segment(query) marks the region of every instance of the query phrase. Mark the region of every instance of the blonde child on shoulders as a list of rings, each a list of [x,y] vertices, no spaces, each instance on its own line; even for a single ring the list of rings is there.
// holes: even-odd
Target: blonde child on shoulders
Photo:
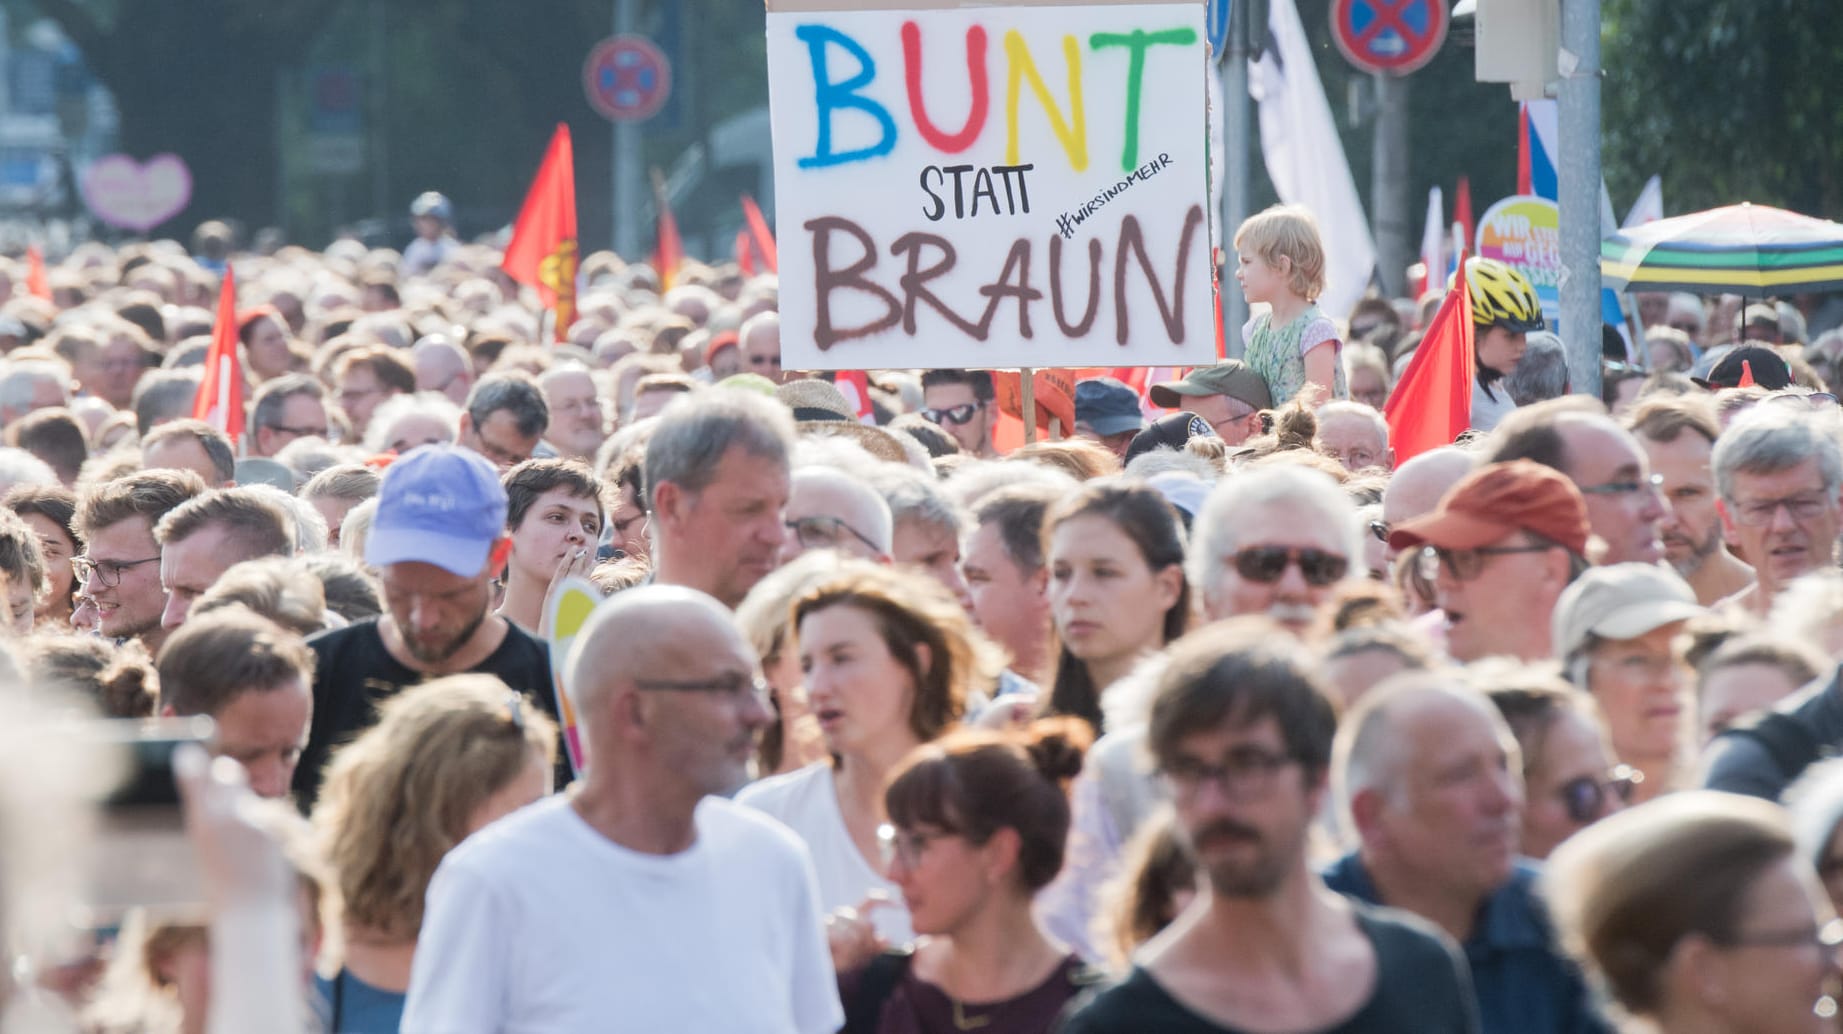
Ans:
[[[1275,409],[1300,396],[1314,406],[1328,400],[1348,398],[1337,327],[1314,303],[1324,288],[1325,253],[1313,215],[1299,205],[1276,205],[1244,221],[1233,239],[1239,264],[1235,275],[1249,303],[1268,303],[1271,312],[1254,317],[1242,328],[1246,363],[1267,380]]]

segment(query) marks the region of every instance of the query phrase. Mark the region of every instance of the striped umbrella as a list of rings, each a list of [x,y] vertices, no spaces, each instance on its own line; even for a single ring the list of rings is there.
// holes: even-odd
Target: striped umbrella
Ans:
[[[1602,274],[1609,286],[1632,291],[1679,290],[1702,294],[1731,293],[1756,296],[1843,290],[1843,225],[1767,206],[1744,203],[1652,222],[1611,235],[1602,241]]]

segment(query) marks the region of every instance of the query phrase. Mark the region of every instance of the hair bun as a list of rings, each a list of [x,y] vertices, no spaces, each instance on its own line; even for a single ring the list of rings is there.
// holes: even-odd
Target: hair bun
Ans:
[[[1037,719],[1022,731],[1022,745],[1039,773],[1052,782],[1062,785],[1073,779],[1082,770],[1085,754],[1094,739],[1088,722],[1071,715]]]
[[[1273,430],[1279,449],[1310,449],[1315,439],[1318,425],[1314,412],[1301,400],[1296,400],[1273,412]]]

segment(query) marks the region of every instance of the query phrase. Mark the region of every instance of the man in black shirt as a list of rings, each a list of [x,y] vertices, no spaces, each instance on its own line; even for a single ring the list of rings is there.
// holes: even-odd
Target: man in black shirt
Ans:
[[[1064,1034],[1235,1034],[1239,1031],[1477,1033],[1479,1026],[1465,962],[1449,939],[1411,916],[1349,901],[1329,891],[1308,864],[1306,846],[1312,822],[1324,800],[1336,719],[1333,707],[1313,676],[1313,659],[1265,619],[1234,619],[1188,637],[1175,646],[1155,692],[1146,743],[1171,792],[1180,838],[1203,878],[1194,902],[1165,930],[1142,948],[1127,979],[1091,1000],[1067,1021]]]
[[[405,686],[448,674],[476,672],[495,675],[556,717],[557,711],[546,644],[491,611],[493,573],[505,561],[507,497],[493,468],[476,453],[449,445],[427,445],[407,453],[388,468],[380,488],[378,508],[366,547],[366,563],[379,572],[386,607],[383,616],[316,636],[307,643],[317,656],[312,729],[294,777],[294,789],[305,805],[314,800],[328,755],[374,721],[376,705]],[[559,786],[570,778],[567,762],[559,751]]]

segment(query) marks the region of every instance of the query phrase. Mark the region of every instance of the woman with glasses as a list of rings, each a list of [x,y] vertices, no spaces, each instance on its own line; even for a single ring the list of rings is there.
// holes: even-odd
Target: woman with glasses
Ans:
[[[340,1034],[395,1034],[399,1027],[429,882],[446,853],[480,828],[551,793],[557,729],[545,713],[491,675],[447,676],[404,691],[383,704],[379,722],[333,756],[313,819],[340,894],[343,958],[335,975],[317,981],[331,1030]]]
[[[1592,970],[1637,1029],[1673,1034],[1815,1034],[1833,1029],[1840,928],[1808,860],[1798,849],[1786,811],[1764,800],[1698,790],[1656,801],[1608,818],[1562,845],[1549,860],[1545,890],[1565,947]]]
[[[1092,979],[1080,959],[1046,934],[1033,914],[1033,898],[1060,870],[1069,822],[1066,784],[1079,770],[1091,732],[1077,719],[1042,719],[1020,735],[963,730],[911,753],[890,782],[883,798],[891,822],[879,830],[888,874],[901,891],[920,939],[912,950],[882,954],[865,967],[840,974],[841,998],[846,1010],[845,1034],[906,1034],[942,1030],[978,1030],[988,1034],[1049,1034],[1067,1003]]]
[[[1048,714],[1074,714],[1102,731],[1101,697],[1106,688],[1185,631],[1190,620],[1190,592],[1184,571],[1185,539],[1178,516],[1156,489],[1117,480],[1094,481],[1061,501],[1046,514],[1044,536],[1050,608],[1057,646],[1055,671],[1043,709]]]
[[[1487,660],[1474,668],[1474,680],[1502,713],[1520,746],[1524,785],[1520,854],[1533,859],[1544,859],[1562,842],[1581,830],[1629,805],[1637,778],[1637,771],[1616,763],[1597,706],[1548,669],[1512,664],[1494,664]]]
[[[1002,654],[974,628],[948,591],[927,575],[856,560],[845,560],[827,577],[798,597],[792,605],[794,640],[810,706],[824,736],[831,759],[747,786],[736,799],[781,820],[807,844],[817,875],[821,906],[830,914],[835,961],[862,961],[856,955],[879,941],[900,946],[912,939],[908,913],[895,899],[896,888],[883,874],[877,829],[887,821],[882,794],[890,774],[911,751],[950,730],[962,719],[968,696],[991,693],[1003,664]]]

